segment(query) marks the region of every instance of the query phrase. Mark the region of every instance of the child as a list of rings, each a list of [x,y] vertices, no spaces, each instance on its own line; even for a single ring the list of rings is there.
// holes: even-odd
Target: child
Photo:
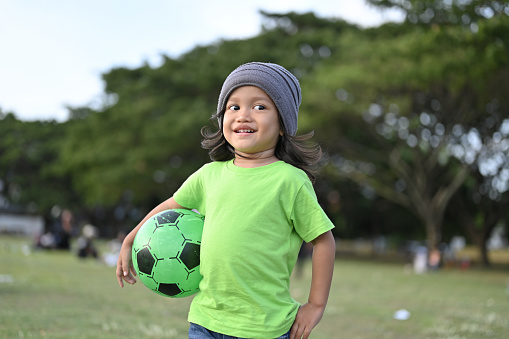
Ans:
[[[124,280],[131,285],[136,282],[131,260],[132,244],[137,231],[148,218],[163,210],[179,208],[195,209],[206,217],[202,238],[200,270],[203,276],[199,290],[192,302],[188,318],[191,324],[189,338],[249,338],[306,338],[322,317],[328,297],[334,264],[335,244],[331,231],[333,225],[317,202],[311,181],[314,177],[311,168],[322,157],[319,147],[309,147],[303,143],[313,135],[296,136],[298,111],[301,100],[300,86],[297,79],[284,68],[276,64],[254,62],[239,66],[225,80],[219,98],[217,112],[211,120],[217,119],[220,128],[215,132],[203,128],[202,146],[207,149],[213,162],[205,165],[189,177],[173,196],[153,209],[124,240],[115,273],[121,288]],[[303,240],[313,243],[312,280],[308,302],[302,306],[290,296],[289,281]]]

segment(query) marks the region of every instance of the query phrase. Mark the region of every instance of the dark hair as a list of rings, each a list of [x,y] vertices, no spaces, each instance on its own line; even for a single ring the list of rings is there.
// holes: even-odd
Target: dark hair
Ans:
[[[313,131],[306,134],[298,136],[292,136],[285,134],[279,138],[275,151],[275,157],[304,171],[312,182],[314,182],[319,169],[322,165],[322,161],[324,158],[324,154],[320,146],[316,143],[309,141],[314,135]],[[218,129],[215,131],[208,126],[201,128],[201,133],[204,138],[201,142],[202,148],[209,150],[209,156],[212,161],[227,161],[235,158],[235,150],[226,140],[222,132],[221,126],[223,120],[224,112],[212,115],[210,122]],[[279,116],[280,123],[284,131],[284,124]],[[218,121],[221,121],[219,125]]]

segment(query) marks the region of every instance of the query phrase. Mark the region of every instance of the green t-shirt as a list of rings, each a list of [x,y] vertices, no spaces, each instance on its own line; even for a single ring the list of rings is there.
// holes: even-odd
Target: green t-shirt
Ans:
[[[291,297],[289,287],[290,276],[295,264],[302,240],[309,242],[334,227],[318,203],[311,182],[303,171],[282,161],[255,168],[243,168],[235,166],[232,161],[209,163],[190,176],[174,196],[175,201],[184,207],[198,210],[205,218],[200,254],[201,258],[200,268],[203,279],[200,284],[200,290],[192,301],[188,320],[214,331],[236,337],[253,338],[274,338],[282,335],[290,329],[300,305]]]

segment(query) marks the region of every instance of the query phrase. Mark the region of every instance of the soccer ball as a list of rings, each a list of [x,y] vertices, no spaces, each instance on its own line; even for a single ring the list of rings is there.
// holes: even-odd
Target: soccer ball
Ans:
[[[141,282],[151,290],[161,295],[176,298],[189,296],[195,294],[199,289],[198,285],[202,278],[200,271],[200,249],[204,220],[203,216],[190,210],[182,209],[174,209],[161,212],[148,219],[140,228],[134,240],[132,250],[132,257],[133,265]]]

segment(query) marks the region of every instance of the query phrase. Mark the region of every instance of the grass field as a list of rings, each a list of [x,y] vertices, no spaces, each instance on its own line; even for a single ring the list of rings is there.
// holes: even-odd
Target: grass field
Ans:
[[[113,268],[91,259],[81,261],[71,253],[36,251],[31,250],[27,239],[0,236],[0,338],[187,338],[187,312],[191,298],[173,299],[162,297],[150,291],[140,283],[120,289],[117,284]],[[335,274],[330,300],[322,321],[312,333],[313,339],[358,338],[509,338],[509,270],[447,270],[421,275],[413,274],[401,264],[378,263],[341,259],[336,262]],[[297,300],[305,301],[309,289],[310,267],[308,263],[301,278],[292,278],[292,293]],[[395,320],[392,315],[400,309],[407,309],[411,314],[409,320]]]

